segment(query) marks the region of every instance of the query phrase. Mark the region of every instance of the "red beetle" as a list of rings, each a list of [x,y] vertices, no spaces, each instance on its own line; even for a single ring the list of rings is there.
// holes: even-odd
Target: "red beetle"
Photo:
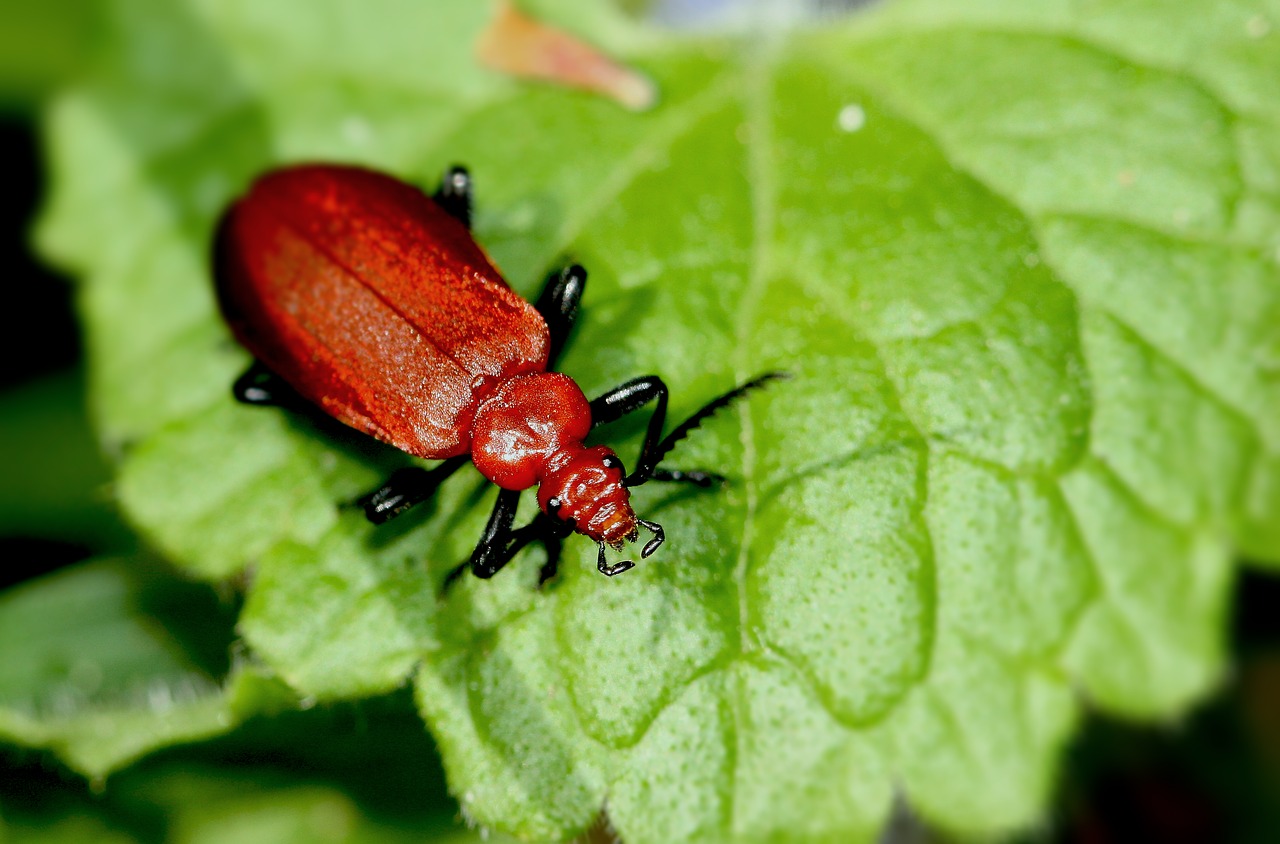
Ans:
[[[241,402],[297,407],[315,405],[342,422],[420,458],[444,459],[435,469],[405,468],[360,501],[370,521],[384,522],[431,495],[441,482],[468,460],[502,491],[469,566],[478,577],[489,578],[533,539],[548,544],[542,581],[554,574],[562,538],[577,530],[599,544],[598,569],[610,577],[634,566],[629,559],[608,565],[604,548],[636,540],[640,526],[654,534],[641,553],[648,558],[664,540],[662,527],[634,515],[628,489],[651,480],[685,481],[706,487],[724,479],[711,473],[658,469],[658,463],[679,439],[715,411],[779,374],[768,373],[716,398],[662,439],[668,391],[656,375],[635,379],[590,402],[570,377],[549,371],[573,325],[587,273],[576,264],[552,275],[535,305],[512,291],[470,234],[471,180],[463,168],[451,168],[434,197],[390,176],[358,167],[320,164],[288,167],[264,175],[225,214],[215,240],[215,276],[220,307],[235,336],[258,360],[234,385]],[[636,470],[627,475],[613,449],[582,444],[591,429],[637,409],[656,400]],[[540,515],[523,528],[512,529],[520,492],[537,484]]]

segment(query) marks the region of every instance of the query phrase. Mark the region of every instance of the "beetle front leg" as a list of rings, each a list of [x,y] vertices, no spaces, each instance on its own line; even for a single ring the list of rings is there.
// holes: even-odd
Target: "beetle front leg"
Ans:
[[[507,550],[513,533],[512,526],[519,501],[520,491],[500,489],[484,531],[468,562],[458,565],[446,577],[443,586],[445,591],[469,568],[475,576],[484,579],[492,577],[510,560],[514,553]]]
[[[443,210],[469,230],[471,226],[473,186],[468,170],[460,166],[454,165],[447,169],[437,190],[432,198]]]
[[[501,489],[499,493],[484,532],[469,561],[470,569],[475,576],[484,579],[491,578],[507,564],[519,548],[512,549],[512,526],[521,494],[519,490]]]
[[[563,539],[572,532],[572,527],[560,521],[548,518],[545,514],[539,513],[531,522],[520,528],[511,531],[505,551],[507,562],[528,545],[540,541],[546,550],[546,559],[539,572],[538,587],[540,588],[557,574],[563,547]]]
[[[456,567],[446,578],[444,585],[445,590],[469,567],[475,576],[484,579],[492,577],[532,541],[543,541],[547,549],[547,560],[540,571],[539,586],[555,575],[558,564],[563,537],[572,531],[571,527],[552,520],[540,513],[528,524],[518,529],[511,528],[518,505],[520,491],[501,490],[484,532],[469,561]]]

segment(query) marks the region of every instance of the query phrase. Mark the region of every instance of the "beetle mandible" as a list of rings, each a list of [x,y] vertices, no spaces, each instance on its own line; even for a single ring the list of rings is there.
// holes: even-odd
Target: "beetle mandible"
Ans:
[[[224,214],[214,240],[214,273],[218,302],[233,333],[257,360],[233,385],[237,399],[256,405],[315,406],[344,423],[417,457],[444,460],[434,468],[399,469],[382,487],[358,500],[370,522],[383,523],[432,495],[442,481],[470,460],[501,492],[470,562],[453,570],[450,581],[468,566],[477,577],[490,578],[530,541],[543,541],[548,552],[540,583],[554,575],[563,538],[576,530],[598,543],[598,570],[611,577],[634,566],[630,560],[607,563],[605,549],[636,541],[640,527],[653,534],[640,553],[648,558],[665,539],[662,526],[634,514],[628,490],[652,480],[685,482],[707,487],[725,480],[714,473],[658,468],[670,448],[711,414],[781,374],[765,373],[712,400],[663,438],[669,390],[658,376],[638,377],[589,402],[573,379],[548,369],[557,359],[578,311],[587,276],[577,264],[552,274],[535,304],[512,291],[470,233],[472,183],[465,168],[450,167],[434,196],[381,172],[348,165],[308,164],[280,168],[262,175]],[[654,402],[637,465],[629,475],[613,449],[582,444],[592,428],[615,420]],[[512,528],[521,491],[537,485],[540,513],[528,525]]]

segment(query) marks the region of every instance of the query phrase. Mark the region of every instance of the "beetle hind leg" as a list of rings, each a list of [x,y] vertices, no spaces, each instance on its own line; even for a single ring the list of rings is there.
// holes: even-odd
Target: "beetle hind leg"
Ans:
[[[471,229],[473,185],[468,170],[455,164],[445,171],[440,185],[432,198],[438,206],[468,229]]]

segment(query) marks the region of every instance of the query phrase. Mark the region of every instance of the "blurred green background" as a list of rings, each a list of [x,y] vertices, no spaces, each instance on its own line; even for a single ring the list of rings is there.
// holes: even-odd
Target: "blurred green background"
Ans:
[[[91,49],[95,30],[93,2],[4,0],[0,5],[0,147],[6,178],[0,197],[0,242],[8,301],[0,310],[0,540],[0,699],[6,699],[32,667],[31,652],[55,653],[52,640],[90,641],[106,650],[134,633],[95,588],[95,570],[101,557],[137,553],[136,540],[112,508],[108,465],[96,445],[86,410],[80,340],[71,286],[32,255],[28,237],[45,185],[40,133],[41,109],[49,97],[75,77]],[[47,753],[0,742],[0,841],[340,841],[479,840],[463,823],[445,785],[439,758],[406,693],[359,705],[319,708],[249,722],[232,737],[153,756],[104,783],[88,783]],[[212,676],[223,676],[232,660],[237,595],[182,581],[160,562],[137,569],[134,556],[121,603],[129,612],[184,629],[184,645]],[[84,611],[73,615],[39,610],[75,606]]]
[[[0,238],[8,300],[0,310],[0,585],[0,691],[16,657],[40,637],[55,637],[69,624],[103,637],[126,634],[114,617],[94,618],[95,594],[57,594],[59,572],[95,559],[138,552],[134,538],[112,510],[109,469],[95,444],[85,409],[80,345],[69,284],[31,255],[27,235],[44,189],[40,128],[42,107],[59,87],[75,77],[94,40],[93,4],[84,0],[3,0],[0,4],[0,150],[7,178],[0,196]],[[86,783],[47,753],[0,743],[0,841],[155,841],[472,840],[448,795],[436,751],[423,731],[407,692],[381,700],[254,719],[226,738],[157,753],[104,783]],[[1072,751],[1053,817],[1031,840],[1096,842],[1147,841],[1280,841],[1280,583],[1246,567],[1239,581],[1232,641],[1238,668],[1230,684],[1188,722],[1143,729],[1094,719]],[[162,623],[170,613],[182,613],[187,647],[214,676],[224,673],[234,656],[235,594],[189,583],[157,561],[128,574],[127,602],[134,612]],[[77,618],[39,618],[5,624],[4,613],[30,612],[36,589],[44,600],[81,602],[89,609]],[[905,815],[886,833],[890,840],[930,840],[931,834]],[[66,585],[71,593],[93,580]]]

